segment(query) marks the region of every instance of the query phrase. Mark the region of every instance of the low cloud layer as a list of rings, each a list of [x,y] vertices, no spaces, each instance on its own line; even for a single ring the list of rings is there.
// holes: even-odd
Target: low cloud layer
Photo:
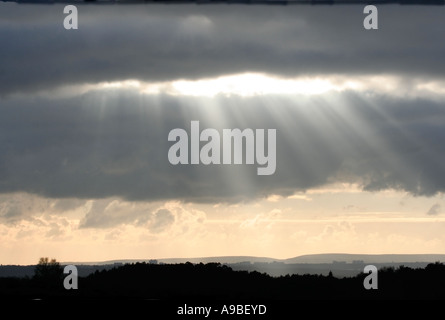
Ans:
[[[379,74],[396,74],[428,80],[445,76],[443,31],[445,27],[444,13],[445,7],[379,6],[379,30],[368,31],[363,28],[363,6],[232,6],[221,5],[209,6],[170,6],[160,5],[132,6],[79,6],[79,29],[67,31],[63,27],[63,5],[35,6],[0,3],[0,40],[2,47],[0,54],[0,95],[41,90],[63,85],[134,79],[149,81],[165,81],[177,79],[197,79],[244,72],[262,72],[282,76],[342,74],[351,76]]]
[[[118,89],[93,91],[73,98],[13,98],[4,100],[0,108],[0,147],[2,154],[0,161],[0,193],[22,191],[57,198],[101,198],[117,196],[130,200],[156,200],[177,199],[196,202],[234,202],[272,195],[290,195],[296,191],[336,182],[358,183],[366,190],[399,189],[418,195],[432,195],[445,190],[445,166],[443,162],[445,151],[443,140],[445,135],[443,106],[439,102],[422,99],[406,99],[375,95],[370,96],[350,91],[314,96],[260,96],[256,97],[222,96],[211,98],[159,95],[144,95],[135,90]],[[276,173],[269,176],[256,176],[257,165],[172,165],[168,160],[168,151],[173,142],[168,141],[168,133],[175,128],[182,128],[189,132],[191,120],[200,120],[200,129],[214,128],[221,132],[225,128],[277,129]]]

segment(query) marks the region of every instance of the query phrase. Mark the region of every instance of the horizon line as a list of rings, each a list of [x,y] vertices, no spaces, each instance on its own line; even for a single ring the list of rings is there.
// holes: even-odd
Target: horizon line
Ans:
[[[445,253],[380,253],[368,253],[364,254],[358,253],[349,253],[333,252],[331,253],[327,253],[305,254],[291,257],[287,258],[276,258],[265,256],[243,255],[232,255],[211,256],[189,257],[156,258],[135,258],[115,259],[99,261],[85,261],[81,262],[65,261],[59,263],[64,264],[76,263],[81,265],[84,264],[92,265],[97,264],[102,264],[125,263],[125,261],[132,262],[146,262],[152,260],[156,260],[158,263],[167,260],[207,260],[211,259],[238,258],[250,258],[257,259],[272,260],[269,262],[277,262],[290,260],[304,257],[319,256],[319,257],[332,255],[355,256],[365,256],[369,257],[382,256],[380,257],[389,256],[443,256],[444,261],[445,263]],[[417,261],[420,262],[428,262],[426,261]],[[205,262],[210,263],[211,261]]]
[[[155,261],[158,263],[163,263],[163,261],[175,260],[184,262],[175,262],[178,263],[185,263],[185,262],[198,263],[202,262],[205,263],[225,263],[256,262],[254,261],[222,262],[214,261],[207,261],[212,259],[219,260],[227,258],[234,259],[241,258],[245,259],[262,260],[257,262],[283,262],[300,258],[307,258],[314,257],[323,258],[323,256],[352,256],[375,257],[379,257],[392,256],[396,257],[407,256],[441,256],[441,262],[445,262],[445,253],[362,253],[350,253],[333,252],[327,253],[304,254],[287,258],[276,258],[265,256],[243,255],[232,255],[210,256],[188,257],[152,258],[128,258],[93,261],[57,261],[57,259],[53,257],[47,257],[49,258],[54,259],[62,265],[103,265],[119,263],[131,263]],[[396,263],[429,262],[436,262],[437,260],[431,261],[391,261],[379,262],[375,261],[374,263]],[[38,264],[38,261],[34,264],[22,264],[0,263],[0,266],[33,266]],[[348,261],[341,261],[333,260],[330,262],[320,262],[316,261],[312,262],[300,262],[303,263],[321,263],[346,262]],[[188,260],[193,260],[196,262],[186,261]]]

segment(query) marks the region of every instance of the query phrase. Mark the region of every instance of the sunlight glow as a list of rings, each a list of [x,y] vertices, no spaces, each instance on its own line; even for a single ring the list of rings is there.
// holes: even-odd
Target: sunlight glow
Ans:
[[[51,99],[74,96],[92,91],[102,91],[129,90],[148,95],[157,95],[161,94],[177,96],[211,97],[222,96],[237,96],[248,97],[266,95],[299,95],[303,96],[324,95],[334,92],[353,91],[366,93],[367,95],[378,94],[390,94],[397,97],[414,98],[428,97],[430,99],[443,101],[445,93],[445,84],[442,80],[432,79],[425,81],[417,79],[408,79],[392,75],[377,75],[357,76],[337,75],[285,78],[263,73],[242,73],[209,78],[193,80],[179,79],[169,81],[155,82],[133,79],[129,79],[118,81],[93,83],[73,84],[56,88],[52,90],[39,92],[40,96]]]
[[[259,73],[243,73],[197,80],[176,80],[164,82],[147,82],[136,80],[129,80],[101,83],[94,87],[105,90],[114,89],[134,89],[144,94],[165,94],[177,96],[214,97],[220,95],[229,96],[234,95],[246,97],[265,95],[304,95],[309,96],[326,94],[332,92],[341,92],[347,90],[381,94],[388,93],[395,96],[411,98],[427,96],[442,99],[445,94],[443,81],[430,80],[426,82],[418,80],[409,80],[392,75],[376,75],[362,76],[351,78],[347,76],[335,75],[321,77],[317,76],[308,77],[282,78],[267,74]],[[91,85],[83,85],[83,90],[89,90],[95,86]]]
[[[215,96],[219,94],[228,95],[251,96],[269,94],[308,94],[306,95],[321,94],[333,90],[341,89],[333,85],[329,80],[316,78],[312,79],[285,79],[277,78],[262,74],[250,73],[245,74],[225,76],[212,79],[207,79],[195,81],[187,81],[183,80],[173,82],[172,87],[180,94],[195,96]]]

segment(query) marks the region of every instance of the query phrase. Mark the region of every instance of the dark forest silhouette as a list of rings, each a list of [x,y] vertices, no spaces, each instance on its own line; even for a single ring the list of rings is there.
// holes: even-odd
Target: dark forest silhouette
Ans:
[[[264,273],[241,271],[234,271],[229,267],[220,263],[194,264],[190,263],[174,264],[160,264],[138,263],[128,264],[108,270],[98,271],[85,277],[79,277],[79,290],[66,290],[63,286],[63,268],[55,261],[42,261],[36,267],[34,277],[16,278],[12,277],[0,278],[0,299],[65,298],[92,299],[114,298],[128,299],[158,299],[162,300],[177,299],[219,300],[230,299],[246,300],[251,299],[283,300],[332,299],[445,299],[445,265],[438,262],[429,264],[424,268],[415,269],[402,266],[398,268],[383,268],[378,271],[378,290],[366,290],[362,284],[367,274],[362,273],[354,277],[337,278],[330,274],[326,276],[310,274],[273,277]]]

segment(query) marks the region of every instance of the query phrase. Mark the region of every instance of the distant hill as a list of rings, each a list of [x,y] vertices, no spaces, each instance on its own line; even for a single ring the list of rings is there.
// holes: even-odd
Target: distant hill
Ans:
[[[277,261],[283,261],[283,260],[266,257],[244,256],[219,256],[215,257],[206,257],[184,258],[172,258],[150,259],[133,259],[113,260],[97,262],[61,262],[65,265],[71,264],[78,265],[99,265],[122,264],[141,262],[145,262],[148,263],[155,260],[159,263],[173,264],[189,262],[194,263],[208,263],[212,262],[223,263],[232,263],[249,262],[253,263],[258,262],[262,262],[267,263]]]
[[[247,262],[256,263],[260,262],[265,263],[270,263],[276,261],[280,261],[282,260],[266,257],[242,256],[222,256],[218,257],[211,257],[193,258],[161,259],[157,260],[160,262],[167,263],[183,263],[187,262],[196,263],[208,263],[212,262],[232,264],[235,263]]]
[[[329,254],[322,254],[304,255],[292,258],[281,260],[283,262],[287,264],[304,263],[333,263],[334,261],[351,263],[354,261],[362,261],[365,263],[393,263],[416,262],[445,262],[445,254],[356,254],[334,253]]]
[[[232,264],[244,262],[259,263],[264,263],[279,262],[287,264],[300,264],[305,263],[314,264],[340,262],[352,263],[354,261],[363,261],[363,263],[392,263],[425,262],[445,262],[445,254],[358,254],[336,253],[329,253],[325,254],[319,254],[303,255],[286,259],[278,259],[267,257],[243,256],[224,256],[206,257],[184,258],[171,258],[149,259],[136,259],[114,260],[98,262],[64,262],[61,264],[90,265],[100,265],[121,264],[141,262],[148,262],[155,260],[159,263],[167,263],[169,264],[191,262],[192,263],[207,263],[212,262]]]

